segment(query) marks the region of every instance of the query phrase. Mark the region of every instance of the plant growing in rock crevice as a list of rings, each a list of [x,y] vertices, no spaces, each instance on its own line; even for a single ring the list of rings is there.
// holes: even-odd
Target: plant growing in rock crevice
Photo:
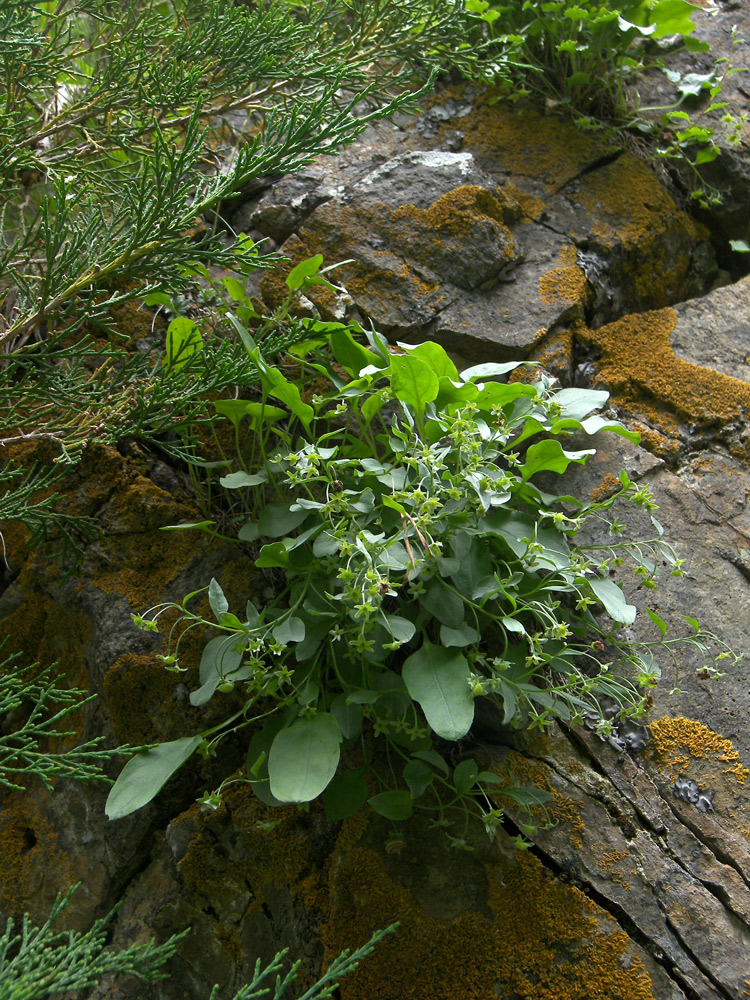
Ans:
[[[328,342],[337,366],[312,361],[312,369],[329,378],[331,390],[304,403],[297,387],[268,365],[248,332],[236,321],[237,331],[258,368],[263,394],[261,403],[247,402],[267,440],[259,466],[225,475],[221,484],[231,491],[266,491],[268,502],[238,533],[239,541],[262,545],[255,565],[284,573],[277,597],[261,608],[248,599],[242,619],[234,613],[215,579],[207,588],[213,623],[181,604],[182,625],[216,630],[204,651],[193,706],[241,687],[244,703],[225,722],[201,733],[155,747],[127,763],[108,799],[107,814],[116,819],[147,803],[194,751],[213,756],[224,736],[266,719],[249,743],[246,772],[227,781],[246,780],[265,803],[307,802],[322,794],[329,818],[344,818],[366,802],[389,819],[406,819],[415,806],[428,809],[442,825],[453,808],[478,807],[490,829],[503,813],[491,806],[490,788],[504,780],[465,759],[450,773],[433,740],[459,741],[471,730],[477,698],[489,698],[498,707],[500,726],[545,728],[555,717],[572,724],[598,714],[602,734],[612,729],[600,706],[613,702],[621,719],[643,716],[648,692],[660,675],[655,653],[680,641],[699,649],[707,671],[716,673],[710,644],[718,643],[720,659],[731,654],[690,619],[693,635],[667,640],[663,620],[649,612],[661,635],[655,642],[631,639],[625,630],[637,614],[611,575],[627,560],[643,583],[652,584],[659,563],[666,561],[679,576],[679,561],[662,535],[649,491],[622,474],[614,495],[588,502],[544,492],[533,481],[541,473],[559,474],[594,453],[594,448],[567,452],[559,440],[577,430],[589,435],[606,430],[637,440],[622,424],[593,413],[606,402],[607,393],[571,388],[554,392],[544,377],[535,383],[494,381],[519,367],[516,363],[479,365],[460,373],[441,347],[430,342],[392,353],[383,338],[372,332],[366,349],[339,323],[310,323],[310,334]],[[363,769],[338,771],[342,748],[358,746],[367,762],[370,736],[383,738],[388,749],[390,775],[372,774],[381,787],[374,796]],[[624,500],[646,510],[653,531],[649,538],[627,541],[611,511]],[[589,519],[605,524],[612,536],[600,544],[577,544],[578,532]],[[155,631],[167,603],[134,618],[139,626]],[[179,640],[165,656],[166,667],[179,672]],[[220,804],[221,788],[201,799],[207,807]],[[528,790],[503,791],[528,806]],[[279,424],[281,401],[292,422]]]

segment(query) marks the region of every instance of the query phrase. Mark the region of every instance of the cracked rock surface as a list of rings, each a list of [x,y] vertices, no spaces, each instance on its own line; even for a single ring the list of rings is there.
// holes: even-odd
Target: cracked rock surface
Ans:
[[[241,786],[233,786],[217,813],[200,812],[195,796],[217,782],[214,762],[198,761],[143,811],[114,824],[103,817],[104,788],[61,783],[54,797],[37,788],[0,794],[0,909],[42,920],[60,887],[82,880],[70,920],[81,929],[120,901],[112,942],[120,947],[192,926],[164,982],[104,981],[85,1000],[207,1000],[215,982],[227,998],[279,949],[287,946],[309,981],[344,947],[357,947],[375,929],[398,919],[402,925],[341,988],[341,1000],[592,1000],[739,1000],[750,995],[750,668],[747,663],[710,683],[681,652],[678,678],[665,660],[647,731],[602,741],[593,729],[556,727],[546,734],[482,733],[455,751],[549,791],[552,797],[531,850],[518,850],[512,818],[493,842],[473,827],[466,834],[472,853],[451,848],[444,833],[419,816],[396,831],[373,813],[330,824],[319,807],[280,810],[269,830],[265,809]],[[311,304],[321,317],[371,322],[394,340],[438,340],[462,359],[535,359],[564,383],[608,388],[616,414],[642,434],[640,448],[614,435],[596,440],[597,454],[571,476],[571,488],[585,496],[621,470],[650,485],[687,574],[681,581],[666,577],[657,592],[630,590],[633,603],[655,610],[675,632],[685,633],[684,614],[693,615],[737,649],[750,647],[750,434],[750,277],[730,283],[718,267],[710,233],[675,202],[646,163],[553,117],[493,105],[470,87],[440,92],[418,117],[375,126],[338,158],[324,157],[293,178],[274,178],[233,209],[233,226],[270,239],[295,263],[314,254],[350,262],[336,274],[347,294],[312,289]],[[198,588],[214,575],[233,601],[262,594],[266,584],[241,550],[159,532],[159,527],[196,517],[185,484],[159,460],[100,448],[87,454],[73,499],[80,511],[101,516],[115,544],[89,547],[78,576],[60,585],[43,547],[30,552],[15,538],[13,573],[0,594],[0,630],[31,659],[58,660],[73,682],[101,695],[87,711],[83,733],[138,743],[173,739],[209,723],[216,706],[191,707],[201,641],[184,650],[185,678],[163,672],[154,638],[132,629],[130,614]],[[280,295],[289,264],[254,287],[272,304]],[[241,766],[245,747],[229,748],[230,766]],[[633,627],[637,635],[652,635],[642,612]]]

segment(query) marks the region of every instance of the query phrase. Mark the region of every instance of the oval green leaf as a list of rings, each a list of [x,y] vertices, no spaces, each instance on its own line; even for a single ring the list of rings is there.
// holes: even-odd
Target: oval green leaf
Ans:
[[[271,746],[268,764],[271,792],[281,802],[308,802],[321,794],[328,785],[336,772],[340,755],[341,730],[335,718],[327,713],[321,713],[310,718],[301,718],[277,734]]]

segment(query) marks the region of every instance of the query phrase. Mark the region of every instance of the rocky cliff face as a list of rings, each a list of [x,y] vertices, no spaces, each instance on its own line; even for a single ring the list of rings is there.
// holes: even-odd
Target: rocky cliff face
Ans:
[[[201,812],[194,796],[212,783],[211,762],[193,766],[142,812],[111,824],[103,816],[104,789],[61,781],[53,797],[37,786],[0,798],[0,909],[43,919],[60,887],[81,880],[72,920],[80,928],[121,900],[113,942],[122,945],[192,926],[166,981],[148,986],[123,980],[103,983],[87,1000],[207,998],[215,981],[226,998],[247,979],[255,961],[288,946],[311,980],[324,962],[397,918],[402,926],[340,989],[343,1000],[501,997],[510,1000],[735,1000],[750,995],[750,817],[746,782],[750,760],[750,677],[745,664],[720,681],[703,681],[685,660],[676,692],[669,674],[656,692],[648,747],[624,751],[584,730],[556,730],[543,737],[503,733],[479,748],[489,765],[549,790],[554,827],[539,832],[533,850],[518,852],[507,830],[491,841],[470,830],[471,854],[451,848],[442,832],[414,819],[395,834],[383,819],[363,813],[341,824],[329,823],[319,808],[276,812],[270,829],[265,808],[240,786],[216,813]],[[641,433],[641,448],[618,439],[597,441],[598,454],[575,474],[578,495],[596,491],[621,469],[650,484],[688,573],[683,581],[666,580],[650,603],[642,592],[630,595],[641,609],[649,602],[670,625],[691,613],[740,650],[750,641],[750,478],[747,415],[750,410],[750,280],[720,269],[712,237],[725,238],[727,221],[696,220],[677,204],[646,161],[555,118],[494,104],[483,94],[461,87],[442,89],[418,117],[376,126],[338,158],[324,158],[302,174],[281,180],[236,209],[232,225],[272,239],[294,263],[314,254],[348,262],[337,275],[347,294],[314,288],[309,306],[323,318],[359,320],[410,344],[434,338],[465,360],[536,359],[563,383],[607,388],[619,417]],[[45,548],[26,551],[21,531],[5,533],[11,571],[0,596],[0,629],[27,658],[57,659],[72,681],[101,695],[81,721],[82,731],[136,744],[176,738],[209,716],[187,701],[197,675],[197,644],[187,676],[164,673],[156,639],[133,629],[129,615],[202,586],[213,574],[237,601],[265,586],[241,550],[158,531],[165,524],[197,519],[185,483],[153,455],[100,448],[88,451],[70,502],[101,520],[111,543],[89,546],[77,576],[61,582]],[[283,272],[266,274],[257,290],[272,305],[282,293]],[[739,177],[750,171],[750,147],[734,151]]]

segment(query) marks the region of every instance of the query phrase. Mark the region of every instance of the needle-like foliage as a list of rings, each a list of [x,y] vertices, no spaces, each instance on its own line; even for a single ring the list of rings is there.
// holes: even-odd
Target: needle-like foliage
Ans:
[[[87,696],[83,690],[62,688],[54,664],[38,672],[36,664],[24,669],[18,665],[18,655],[10,655],[0,661],[0,787],[22,790],[25,782],[34,777],[39,778],[47,789],[52,791],[54,778],[63,777],[83,781],[108,779],[102,770],[102,764],[116,754],[128,753],[127,747],[111,750],[101,748],[102,736],[65,749],[50,749],[50,744],[74,737],[74,732],[61,729],[61,723],[92,700],[96,695]],[[6,642],[0,644],[1,653]]]
[[[0,219],[0,344],[11,350],[36,337],[94,321],[106,324],[112,305],[155,288],[178,289],[186,284],[185,266],[197,261],[235,268],[269,266],[267,257],[237,255],[237,244],[212,231],[195,232],[197,219],[247,184],[265,176],[298,170],[318,153],[333,152],[358,136],[368,123],[412,105],[415,83],[426,83],[441,65],[475,66],[482,48],[462,43],[465,14],[461,0],[313,0],[236,4],[223,0],[180,0],[123,4],[99,0],[62,0],[40,6],[29,0],[0,0],[0,178],[4,196]]]

